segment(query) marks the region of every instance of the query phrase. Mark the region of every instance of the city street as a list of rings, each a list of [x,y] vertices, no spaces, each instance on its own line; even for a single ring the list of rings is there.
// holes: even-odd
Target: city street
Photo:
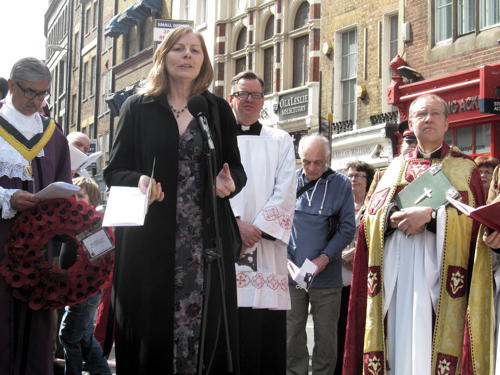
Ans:
[[[308,338],[307,342],[310,355],[311,356],[313,348],[314,341],[312,316],[310,315],[309,315],[306,328]],[[113,375],[117,374],[116,373],[116,363],[115,359],[114,346],[113,349],[110,355],[108,362],[109,365]],[[86,371],[82,373],[85,375],[90,375],[90,373]],[[309,365],[310,367],[309,374],[311,374],[312,373],[311,368],[311,362]],[[64,363],[64,360],[56,360],[60,363]]]

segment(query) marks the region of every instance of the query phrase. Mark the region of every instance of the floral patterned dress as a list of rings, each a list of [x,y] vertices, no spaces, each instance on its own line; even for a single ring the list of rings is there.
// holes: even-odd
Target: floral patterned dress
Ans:
[[[202,135],[195,120],[192,120],[185,131],[179,138],[179,159],[178,163],[176,235],[175,274],[174,346],[174,374],[196,374],[199,347],[203,300],[203,284],[204,278],[202,254],[203,250],[202,231],[201,187],[201,170],[203,143]]]

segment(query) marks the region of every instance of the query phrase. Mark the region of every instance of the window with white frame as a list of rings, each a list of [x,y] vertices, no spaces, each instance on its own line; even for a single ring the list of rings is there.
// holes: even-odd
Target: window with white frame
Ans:
[[[390,61],[397,55],[398,51],[398,14],[396,14],[389,17],[389,61]]]
[[[109,82],[110,70],[107,70],[101,74],[100,87],[100,98],[99,109],[101,114],[106,113],[108,109],[108,107],[105,100],[109,92],[109,90],[108,92]]]
[[[202,25],[206,24],[206,17],[207,7],[206,0],[198,0],[197,3],[197,8],[198,6],[197,13],[197,25]]]
[[[309,35],[307,34],[298,36],[293,39],[293,72],[292,87],[297,87],[305,85],[308,79],[309,63]],[[294,21],[294,29],[299,29],[306,25],[309,21],[309,3],[306,1],[299,6],[296,13]]]
[[[496,25],[500,23],[500,2],[497,0],[480,0],[480,25],[482,29]]]
[[[95,28],[97,27],[98,19],[98,3],[96,0],[93,5],[93,19],[92,24],[93,28]]]
[[[184,5],[183,9],[184,19],[191,19],[189,18],[190,14],[190,0],[184,0]]]
[[[356,97],[355,93],[357,70],[357,42],[356,29],[352,29],[341,34],[341,75],[340,79],[341,85],[342,109],[342,120],[351,120],[355,123],[356,107]]]
[[[381,81],[381,87],[380,96],[382,112],[390,112],[395,110],[387,101],[385,93],[390,85],[392,76],[392,71],[390,67],[390,63],[394,57],[398,54],[399,32],[399,17],[397,13],[384,15],[381,25],[382,29],[382,43],[380,47],[381,48],[379,52],[381,57],[380,65]]]
[[[85,28],[85,34],[87,34],[90,32],[91,14],[91,8],[90,6],[86,9],[85,14],[85,18],[84,22]]]
[[[94,95],[95,91],[95,84],[96,78],[95,80],[97,68],[96,63],[96,58],[94,55],[91,59],[90,81],[90,94],[91,96]]]
[[[435,39],[436,43],[450,39],[452,36],[452,0],[435,0],[435,23],[434,21],[435,29]]]
[[[434,42],[438,43],[467,34],[477,31],[479,26],[479,31],[500,24],[500,0],[434,0]]]
[[[469,33],[475,30],[475,0],[458,0],[458,34],[460,35],[464,34]]]
[[[88,74],[88,61],[84,63],[83,76],[82,93],[82,97],[84,100],[87,96],[87,92]]]
[[[73,94],[71,100],[71,125],[74,125],[76,121],[77,111],[77,95],[75,94]]]

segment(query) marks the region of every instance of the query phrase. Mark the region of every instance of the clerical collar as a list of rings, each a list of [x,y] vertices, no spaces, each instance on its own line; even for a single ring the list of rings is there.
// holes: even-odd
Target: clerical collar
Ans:
[[[258,121],[248,126],[246,126],[242,124],[238,123],[236,135],[254,135],[259,136],[261,132],[262,127],[262,123],[261,125]]]
[[[419,158],[432,159],[441,158],[441,153],[442,145],[433,151],[429,153],[425,153],[418,145],[417,147],[417,155]]]

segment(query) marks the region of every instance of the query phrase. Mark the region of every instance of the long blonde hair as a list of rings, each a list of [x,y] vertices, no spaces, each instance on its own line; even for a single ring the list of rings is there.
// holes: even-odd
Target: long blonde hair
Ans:
[[[200,93],[206,90],[212,81],[214,76],[214,72],[203,37],[200,33],[196,32],[189,26],[180,26],[170,32],[155,51],[153,58],[153,66],[149,74],[147,79],[140,92],[152,96],[159,96],[167,93],[169,89],[169,78],[165,62],[165,58],[168,53],[183,35],[192,33],[199,38],[204,57],[200,72],[192,84],[191,95]]]

